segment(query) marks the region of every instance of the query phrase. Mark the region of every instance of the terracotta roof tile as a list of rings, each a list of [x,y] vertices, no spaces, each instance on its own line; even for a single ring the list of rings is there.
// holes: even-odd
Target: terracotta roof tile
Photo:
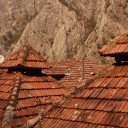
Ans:
[[[92,77],[97,75],[101,69],[105,68],[106,66],[99,64],[97,64],[88,60],[89,59],[83,59],[79,60],[75,59],[67,59],[69,60],[61,61],[60,61],[56,63],[51,64],[52,66],[52,68],[48,69],[43,69],[42,72],[46,74],[54,76],[55,75],[65,75],[65,77],[61,78],[60,81],[63,86],[70,87],[76,87],[76,86],[78,87],[83,86],[84,82],[89,79],[92,78]]]
[[[50,106],[48,105],[52,105],[61,101],[66,92],[63,88],[59,86],[57,82],[54,78],[45,76],[36,76],[32,77],[23,75],[18,73],[4,73],[0,78],[0,110],[2,111],[3,115],[1,115],[1,119],[4,116],[6,107],[9,105],[14,92],[15,86],[19,88],[15,89],[19,92],[17,92],[13,95],[17,95],[16,100],[15,97],[12,103],[16,103],[15,109],[16,107],[15,113],[14,120],[18,121],[21,123],[15,123],[18,124],[13,127],[20,127],[20,124],[23,126],[26,122],[25,119],[32,116],[38,115],[41,106],[43,106],[45,107],[45,111],[48,111]],[[18,75],[20,78],[20,83],[16,80],[17,78]],[[19,84],[16,84],[17,83]]]
[[[29,68],[50,68],[50,65],[45,62],[46,60],[42,58],[40,54],[31,47],[26,45],[24,46],[18,50],[13,54],[6,59],[1,65],[0,63],[0,68],[12,68],[16,67],[21,66]]]
[[[22,80],[22,82],[55,82],[56,80],[50,76],[37,77],[33,76],[27,76],[29,77],[24,77]]]
[[[34,118],[34,116],[27,116],[23,118],[14,118],[12,126],[13,127],[15,128],[15,126],[18,126],[18,128],[22,128],[22,125],[27,123],[26,122],[26,121],[32,118]]]
[[[105,46],[100,50],[98,51],[102,54],[101,55],[107,56],[107,55],[111,56],[115,56],[117,54],[124,54],[128,53],[128,33],[124,33],[126,34],[122,34],[118,36],[109,43],[111,45],[109,47]]]
[[[65,102],[61,104],[42,120],[41,127],[42,128],[49,126],[49,128],[53,124],[54,124],[53,128],[60,127],[68,128],[65,126],[69,126],[66,124],[70,124],[69,127],[71,127],[79,124],[79,128],[88,127],[88,126],[92,128],[113,128],[120,127],[118,128],[128,127],[128,122],[127,124],[128,116],[128,91],[127,84],[128,80],[126,72],[124,75],[123,71],[124,72],[128,69],[126,65],[118,65],[112,66],[113,68],[110,67],[109,72],[107,72],[103,75],[102,75],[87,87],[83,88],[83,90],[78,92],[70,97]]]
[[[18,118],[28,116],[33,116],[38,114],[39,112],[39,108],[37,107],[33,107],[29,108],[17,110],[15,114],[15,118]]]
[[[61,102],[64,96],[70,93],[70,88],[69,90],[65,89],[65,86],[73,87],[77,85],[77,87],[84,85],[86,80],[97,74],[102,67],[101,65],[97,65],[85,59],[79,61],[74,59],[70,60],[64,62],[58,62],[55,67],[51,68],[50,64],[49,64],[41,57],[39,53],[29,46],[24,46],[17,51],[8,58],[6,59],[4,63],[0,65],[0,68],[7,68],[8,70],[3,73],[0,77],[0,109],[1,115],[0,117],[2,121],[2,125],[8,124],[8,119],[14,119],[9,121],[14,128],[18,127],[19,128],[26,125],[27,121],[36,116],[39,112],[42,107],[46,113],[51,109],[54,104]],[[58,124],[58,120],[54,120],[57,124],[58,127],[60,127],[62,122],[68,118],[67,124],[69,128],[75,126],[73,122],[78,118],[78,123],[80,120],[78,117],[85,110],[85,106],[81,105],[85,102],[79,98],[90,98],[91,94],[97,98],[94,94],[95,88],[93,90],[89,89],[84,91],[87,93],[82,93],[82,95],[75,96],[73,101],[70,103],[69,110],[65,105],[66,110],[65,112],[61,111],[64,109],[59,110],[60,115],[57,116],[61,119]],[[59,82],[54,78],[48,75],[63,75],[65,72],[67,76]],[[88,100],[89,109],[94,109],[93,104],[98,104],[99,100],[91,100],[91,102]],[[74,111],[74,106],[75,108],[79,107],[79,111]],[[39,72],[41,73],[41,69],[43,69],[43,74],[38,74]],[[88,128],[92,126],[91,124],[87,124]],[[79,123],[80,127],[85,123]],[[59,84],[60,83],[64,82],[64,86]],[[27,72],[31,69],[31,73]],[[12,112],[7,112],[11,109]],[[61,64],[62,68],[59,68]],[[81,103],[77,105],[77,102]],[[74,91],[72,88],[72,92]],[[63,66],[62,63],[65,65]],[[26,73],[25,75],[24,70]],[[45,69],[50,69],[48,70]],[[95,112],[90,112],[93,113]],[[71,123],[70,121],[71,118]],[[65,122],[64,125],[65,127]]]

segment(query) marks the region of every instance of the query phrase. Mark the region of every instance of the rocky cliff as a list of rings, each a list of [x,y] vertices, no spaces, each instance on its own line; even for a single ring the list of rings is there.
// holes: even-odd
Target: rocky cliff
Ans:
[[[100,58],[96,50],[100,48],[105,44],[111,39],[120,33],[122,33],[128,30],[128,0],[1,0],[0,3],[0,54],[5,55],[5,56],[19,47],[23,44],[28,43],[41,52],[41,54],[45,56],[50,60],[58,60],[75,57],[77,58],[86,57],[90,58],[93,60],[98,61],[105,62],[105,60]]]

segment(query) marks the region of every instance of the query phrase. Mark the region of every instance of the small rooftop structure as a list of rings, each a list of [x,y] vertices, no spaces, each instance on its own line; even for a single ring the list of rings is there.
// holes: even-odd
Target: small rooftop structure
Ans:
[[[11,68],[29,68],[42,69],[42,68],[46,69],[51,67],[49,65],[45,63],[46,61],[41,55],[30,46],[25,45],[23,46],[18,50],[11,55],[6,59],[5,60],[1,65],[0,63],[0,68],[10,69]]]
[[[99,53],[103,56],[108,56],[115,57],[115,60],[119,63],[122,61],[128,61],[128,56],[127,58],[128,54],[128,33],[123,33],[125,34],[122,34],[116,37],[115,39],[111,40],[109,44],[111,45],[107,46],[104,46],[100,51],[99,49]]]

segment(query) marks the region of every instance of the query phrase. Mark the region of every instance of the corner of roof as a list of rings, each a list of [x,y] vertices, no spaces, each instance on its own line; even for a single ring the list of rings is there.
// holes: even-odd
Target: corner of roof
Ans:
[[[105,45],[100,49],[97,51],[99,52],[101,56],[115,56],[115,54],[119,54],[122,53],[122,52],[117,50],[119,50],[117,47],[115,50],[115,47],[119,44],[121,44],[128,43],[128,32],[124,32],[124,33],[119,34],[116,36],[114,37],[116,38],[109,40],[111,41],[108,41],[107,45]],[[125,52],[123,50],[123,54],[124,53],[127,53]]]

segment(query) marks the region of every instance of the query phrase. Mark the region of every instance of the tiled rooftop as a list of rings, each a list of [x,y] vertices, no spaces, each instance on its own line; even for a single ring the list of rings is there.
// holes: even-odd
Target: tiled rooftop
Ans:
[[[0,68],[14,68],[18,66],[29,68],[50,68],[50,66],[44,62],[46,61],[46,60],[42,58],[40,54],[31,47],[26,45],[22,47],[14,53],[7,58],[4,62],[5,63],[0,64]]]
[[[96,63],[89,61],[91,60],[85,59],[78,60],[76,59],[67,59],[69,60],[60,61],[56,63],[54,63],[52,64],[52,68],[48,69],[42,70],[42,72],[53,76],[59,74],[63,74],[66,76],[59,80],[63,86],[70,87],[79,87],[84,85],[86,81],[87,80],[93,77],[94,76],[96,76],[100,70],[104,68],[106,66],[104,66],[100,64],[97,65]]]
[[[121,128],[128,127],[128,105],[127,107],[128,101],[128,71],[128,65],[123,65],[119,66],[112,66],[106,74],[97,79],[87,87],[85,87],[82,91],[77,93],[60,105],[54,110],[48,116],[43,119],[41,126],[41,128],[50,128],[52,125],[52,128],[71,128],[75,127],[84,128],[117,128],[115,127]]]
[[[1,122],[0,123],[0,127],[5,128],[8,126],[14,128],[26,126],[28,120],[35,118],[40,112],[42,109],[44,113],[47,113],[52,107],[58,103],[62,102],[62,98],[64,101],[64,97],[68,95],[72,92],[75,91],[67,90],[66,86],[67,87],[80,87],[84,85],[87,79],[91,78],[92,76],[96,76],[96,75],[102,67],[101,65],[97,65],[85,59],[86,60],[80,60],[80,61],[75,59],[64,61],[59,62],[54,64],[52,69],[50,64],[45,61],[38,52],[35,51],[32,47],[28,46],[23,46],[17,51],[13,54],[8,57],[0,66],[1,69],[6,69],[1,76],[0,74],[0,111],[1,113],[0,118]],[[55,75],[59,76],[63,75],[64,73],[65,77],[63,76],[60,81],[54,78]],[[42,69],[42,74],[41,72]]]
[[[83,128],[128,128],[128,64],[127,60],[124,60],[119,63],[118,62],[106,69],[106,71],[101,74],[94,79],[89,81],[89,83],[85,84],[85,86],[78,90],[72,95],[68,98],[62,103],[58,105],[55,109],[44,117],[40,123],[40,128],[78,128],[76,127]],[[124,44],[126,43],[119,42],[119,39],[115,46],[115,51],[112,53],[118,53],[118,49],[116,48],[118,44]],[[110,54],[107,55],[111,56]],[[119,54],[120,55],[123,53]]]
[[[8,58],[0,65],[0,68],[5,69],[6,69],[0,77],[0,113],[1,111],[0,118],[1,122],[0,127],[6,128],[8,126],[12,126],[10,127],[14,128],[26,125],[27,121],[32,118],[38,114],[42,107],[45,112],[49,110],[53,104],[60,102],[61,100],[67,93],[66,89],[59,85],[58,81],[52,77],[45,74],[41,74],[41,70],[46,68],[50,68],[49,64],[42,58],[40,54],[35,51],[32,47],[28,46],[23,46],[17,51]]]
[[[0,78],[0,100],[1,104],[0,105],[1,113],[0,118],[3,119],[6,111],[7,106],[11,105],[15,108],[13,120],[15,123],[14,122],[14,127],[18,127],[21,125],[25,124],[27,119],[32,119],[30,118],[38,114],[41,106],[47,111],[51,106],[53,104],[60,101],[63,96],[64,96],[65,92],[65,90],[61,87],[58,85],[56,80],[50,77],[48,77],[48,78],[44,76],[42,77],[33,77],[25,76],[21,74],[17,73],[10,73],[12,74],[5,73],[7,74],[3,74]]]
[[[110,46],[105,46],[100,50],[99,51],[101,55],[107,56],[107,55],[111,56],[115,56],[116,54],[120,55],[118,54],[127,54],[128,52],[128,33],[123,33],[125,34],[122,34],[118,36],[114,39],[111,41],[110,40],[110,44],[109,42]]]

